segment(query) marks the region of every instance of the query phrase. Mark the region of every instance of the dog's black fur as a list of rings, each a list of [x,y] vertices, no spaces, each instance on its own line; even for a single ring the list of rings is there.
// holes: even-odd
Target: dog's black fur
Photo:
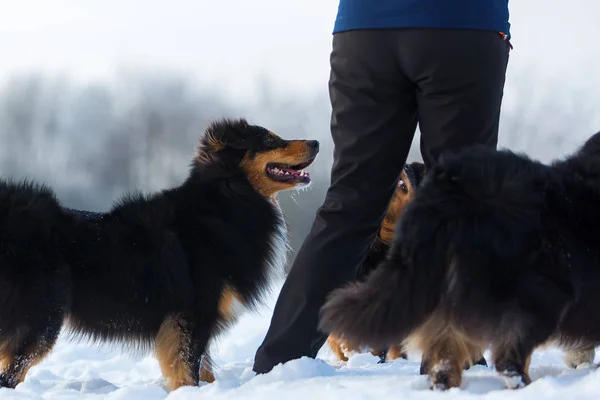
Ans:
[[[169,389],[198,383],[201,361],[210,340],[232,321],[228,308],[235,298],[247,307],[255,306],[268,286],[272,272],[285,261],[286,243],[283,217],[272,195],[277,191],[294,188],[298,183],[269,182],[267,177],[260,175],[263,160],[280,158],[308,166],[318,152],[318,141],[285,141],[260,126],[253,126],[242,120],[218,120],[207,129],[187,179],[180,186],[150,195],[132,194],[123,197],[107,214],[82,213],[63,208],[50,188],[27,182],[0,181],[0,358],[4,363],[0,385],[12,388],[23,379],[28,369],[50,352],[65,321],[73,333],[96,341],[120,343],[136,350],[156,350]],[[259,184],[272,190],[268,196],[256,189]]]
[[[385,346],[408,338],[426,327],[451,326],[464,342],[474,344],[491,343],[494,364],[511,387],[530,383],[527,368],[533,349],[551,340],[568,349],[589,349],[600,344],[600,319],[597,314],[600,303],[600,164],[600,132],[587,140],[583,146],[570,156],[547,165],[507,150],[497,151],[479,146],[445,158],[429,172],[398,224],[396,238],[385,261],[369,275],[365,282],[351,285],[334,291],[322,309],[320,328],[369,346]]]

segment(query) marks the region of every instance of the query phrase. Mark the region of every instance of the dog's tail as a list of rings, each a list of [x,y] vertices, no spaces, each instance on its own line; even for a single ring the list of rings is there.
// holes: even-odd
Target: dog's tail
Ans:
[[[387,259],[371,272],[363,282],[356,282],[335,290],[329,296],[326,303],[321,310],[319,329],[332,333],[357,346],[366,345],[376,348],[386,348],[391,345],[399,343],[427,318],[439,301],[442,281],[446,272],[446,264],[444,259],[431,252],[427,254],[429,258],[426,268],[419,264],[408,265],[403,263],[393,249]]]
[[[487,320],[494,303],[491,299],[499,294],[494,292],[512,286],[522,270],[513,261],[529,257],[527,251],[540,228],[541,197],[533,188],[533,184],[519,176],[523,169],[532,165],[508,153],[491,153],[490,157],[497,157],[492,163],[477,159],[458,165],[464,169],[437,168],[418,190],[415,199],[407,207],[396,229],[396,238],[385,260],[361,283],[353,283],[332,292],[322,308],[319,329],[330,332],[352,344],[381,347],[402,342],[427,320],[436,309],[443,310],[451,306],[453,315],[461,324]],[[524,163],[521,169],[514,168],[514,162]]]

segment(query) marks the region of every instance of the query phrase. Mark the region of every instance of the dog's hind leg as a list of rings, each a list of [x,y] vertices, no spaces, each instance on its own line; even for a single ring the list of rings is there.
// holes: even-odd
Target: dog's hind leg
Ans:
[[[511,389],[515,389],[523,387],[531,383],[531,379],[529,375],[529,367],[532,353],[535,347],[530,344],[520,343],[512,345],[503,345],[494,349],[494,361],[497,371],[503,379],[507,388]]]
[[[467,343],[466,338],[461,335],[454,329],[442,318],[435,314],[414,334],[407,340],[423,350],[423,356],[421,366],[421,374],[428,374],[430,378],[430,383],[431,389],[438,390],[445,390],[455,387],[460,387],[462,383],[462,372],[465,364],[470,362],[471,352],[472,347]]]
[[[483,354],[483,349],[475,345],[471,344],[464,344],[467,346],[468,350],[471,355],[470,362],[468,361],[465,363],[464,368],[466,370],[470,369],[472,365],[478,365],[487,366],[487,362]],[[420,375],[427,375],[430,368],[432,354],[423,353],[421,361],[420,370]]]
[[[444,390],[455,387],[460,387],[462,383],[462,371],[464,366],[467,361],[463,347],[464,347],[460,340],[452,335],[447,335],[434,341],[427,350],[427,354],[430,354],[428,375],[429,374],[431,381],[431,388],[435,390]]]
[[[200,380],[201,360],[206,351],[212,329],[212,323],[203,323],[181,315],[169,316],[162,324],[156,338],[156,351],[158,360],[168,388],[171,392],[182,386],[197,386]],[[205,357],[206,363],[203,376],[207,379],[214,378],[208,358]]]
[[[3,344],[0,356],[3,363],[3,370],[0,376],[0,387],[4,387],[13,388],[23,381],[29,369],[44,359],[50,353],[56,342],[62,326],[62,318],[51,317],[47,325],[41,325],[25,328],[17,335]]]
[[[517,389],[526,386],[531,382],[528,370],[531,356],[535,349],[547,343],[555,332],[564,309],[571,297],[570,287],[566,285],[562,287],[555,284],[561,281],[556,277],[552,281],[544,275],[533,275],[523,277],[522,286],[528,290],[522,293],[517,305],[505,311],[493,329],[492,344],[493,360],[497,371],[505,382],[507,388]],[[541,271],[548,265],[542,264]]]
[[[507,388],[512,389],[520,388],[526,386],[531,383],[531,379],[529,375],[529,367],[532,353],[538,347],[544,344],[553,333],[552,324],[545,324],[538,320],[524,317],[519,318],[513,315],[506,315],[504,318],[512,321],[507,329],[499,329],[498,332],[502,332],[498,339],[493,341],[492,346],[492,351],[495,368],[505,382]],[[521,321],[518,324],[514,321]]]
[[[406,359],[408,358],[407,354],[402,345],[394,345],[389,348],[387,352],[387,356],[386,360],[391,361],[400,358]]]
[[[327,342],[338,359],[338,361],[348,361],[348,359],[342,348],[342,344],[340,340],[335,336],[331,334],[327,337]]]

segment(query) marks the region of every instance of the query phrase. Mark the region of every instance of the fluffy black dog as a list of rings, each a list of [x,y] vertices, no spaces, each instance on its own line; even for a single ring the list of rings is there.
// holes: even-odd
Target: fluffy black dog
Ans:
[[[222,120],[214,123],[205,132],[187,178],[180,186],[147,196],[132,194],[124,197],[107,213],[99,214],[74,212],[63,208],[49,187],[31,183],[0,181],[0,358],[3,363],[0,385],[12,388],[23,380],[29,368],[44,358],[52,349],[64,323],[76,334],[100,342],[116,342],[136,350],[155,350],[169,389],[198,384],[199,379],[210,381],[214,379],[206,350],[210,340],[235,320],[237,303],[249,307],[255,306],[268,286],[271,274],[284,263],[287,249],[284,220],[275,198],[276,192],[310,184],[310,175],[302,171],[318,154],[318,141],[283,140],[263,127],[248,124],[245,120]]]
[[[600,304],[600,138],[600,132],[587,140],[583,146],[570,156],[547,165],[507,150],[499,151],[483,148],[472,148],[444,159],[429,172],[398,224],[396,237],[386,260],[370,274],[364,283],[353,284],[333,292],[322,310],[320,326],[325,332],[332,332],[352,342],[375,346],[384,346],[401,341],[420,347],[429,360],[428,371],[434,388],[443,389],[460,386],[463,364],[473,359],[473,354],[491,344],[494,364],[510,388],[529,384],[528,368],[531,355],[536,347],[553,342],[572,352],[587,353],[600,343],[600,318],[596,309]]]

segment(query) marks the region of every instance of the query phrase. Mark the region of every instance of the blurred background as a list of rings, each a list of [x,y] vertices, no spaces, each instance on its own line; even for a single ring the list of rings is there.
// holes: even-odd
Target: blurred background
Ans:
[[[179,184],[185,176],[199,136],[212,118],[243,116],[288,138],[310,138],[322,141],[322,152],[310,170],[314,183],[308,191],[280,194],[280,201],[288,218],[292,248],[297,249],[307,232],[328,185],[332,149],[329,128],[330,107],[327,90],[331,34],[339,0],[0,0],[0,175],[40,180],[54,186],[66,206],[91,210],[105,210],[126,191],[134,189],[149,191]],[[600,3],[596,0],[521,0],[510,2],[514,51],[510,55],[500,127],[500,146],[526,152],[545,162],[569,153],[600,128],[600,23]],[[417,131],[409,161],[420,160]]]

